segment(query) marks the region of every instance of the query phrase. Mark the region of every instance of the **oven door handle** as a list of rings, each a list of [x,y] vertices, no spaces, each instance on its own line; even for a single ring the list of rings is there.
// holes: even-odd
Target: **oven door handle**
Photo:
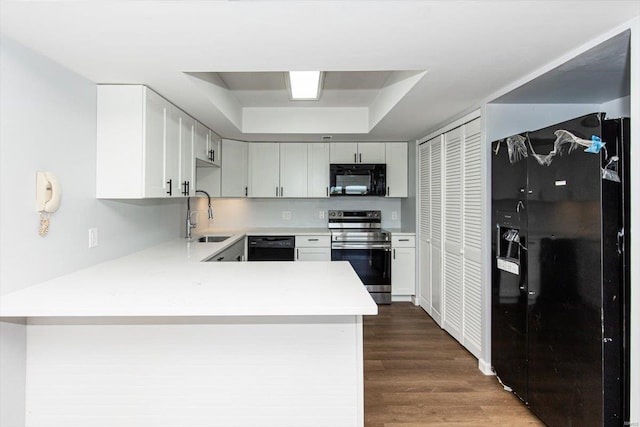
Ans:
[[[380,244],[375,244],[365,243],[361,244],[353,243],[337,243],[333,242],[331,248],[334,249],[382,249],[386,251],[391,251],[390,245],[382,243]]]

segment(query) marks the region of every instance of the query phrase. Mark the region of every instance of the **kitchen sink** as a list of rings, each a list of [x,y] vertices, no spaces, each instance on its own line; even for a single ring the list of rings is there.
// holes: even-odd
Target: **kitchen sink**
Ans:
[[[206,242],[208,243],[221,242],[231,237],[232,236],[203,236],[198,239],[198,242]]]

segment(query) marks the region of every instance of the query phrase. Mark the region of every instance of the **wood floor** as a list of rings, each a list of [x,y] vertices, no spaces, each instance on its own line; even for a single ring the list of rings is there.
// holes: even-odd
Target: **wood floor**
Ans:
[[[408,303],[394,303],[388,306],[379,306],[379,316],[365,316],[364,323],[365,411],[365,427],[465,426],[544,426],[512,393],[505,392],[494,376],[485,376],[478,369],[477,360],[443,330],[420,308]]]

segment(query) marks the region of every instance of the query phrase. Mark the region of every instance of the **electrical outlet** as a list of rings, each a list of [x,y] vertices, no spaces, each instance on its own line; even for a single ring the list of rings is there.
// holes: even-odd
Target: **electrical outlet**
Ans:
[[[87,231],[89,232],[89,236],[88,247],[91,248],[96,247],[98,244],[98,228],[91,228]]]
[[[285,220],[291,220],[291,211],[282,211],[282,219]]]
[[[394,220],[397,220],[398,218],[398,212],[396,211],[392,211],[392,216],[391,214],[392,218],[390,219]]]
[[[320,211],[319,212],[319,219],[324,219],[325,217],[325,212],[326,211],[322,210]]]

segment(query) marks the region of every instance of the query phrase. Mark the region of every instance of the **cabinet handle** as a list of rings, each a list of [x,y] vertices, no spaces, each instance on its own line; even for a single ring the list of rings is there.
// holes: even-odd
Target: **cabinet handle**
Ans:
[[[283,187],[280,187],[280,197],[284,197]]]
[[[217,261],[222,261],[224,258],[224,256],[217,258]]]
[[[354,153],[354,163],[357,163],[357,153]]]
[[[276,185],[275,192],[277,198],[279,195],[278,193],[279,191],[278,187]]]
[[[386,195],[389,196],[390,196],[390,187],[387,187],[387,191]]]
[[[249,187],[245,186],[245,197],[249,196],[248,195],[248,188]]]
[[[188,181],[186,182],[187,186],[186,184],[187,194],[185,195],[190,195],[190,181]]]
[[[215,162],[215,150],[212,149],[211,152],[212,150],[212,162]]]
[[[362,155],[363,154],[359,153],[359,162],[362,163]]]
[[[326,196],[329,197],[329,187],[326,187]]]
[[[407,242],[410,240],[408,239],[398,239],[398,241],[403,242]]]
[[[296,259],[299,260],[299,249],[296,249]]]
[[[396,251],[397,250],[393,249],[393,259],[396,259]]]
[[[168,182],[167,180],[167,185],[169,186],[169,190],[166,193],[171,196],[172,194],[172,180],[171,178]]]
[[[311,242],[312,241],[317,241],[320,239],[316,238],[308,238],[310,239],[306,239]]]

